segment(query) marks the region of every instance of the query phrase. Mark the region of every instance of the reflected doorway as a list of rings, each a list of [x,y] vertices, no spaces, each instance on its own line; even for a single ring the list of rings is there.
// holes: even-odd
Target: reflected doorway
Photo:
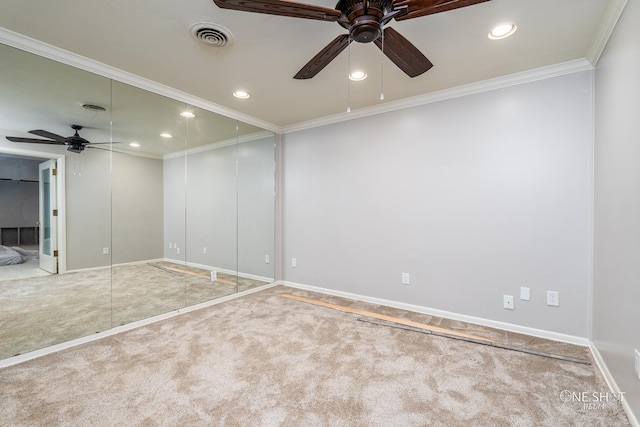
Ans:
[[[65,271],[63,234],[58,231],[64,223],[60,214],[64,215],[63,210],[57,208],[62,206],[64,182],[57,183],[56,179],[64,166],[64,157],[53,153],[33,152],[25,150],[0,149],[0,280],[12,280],[43,276]]]

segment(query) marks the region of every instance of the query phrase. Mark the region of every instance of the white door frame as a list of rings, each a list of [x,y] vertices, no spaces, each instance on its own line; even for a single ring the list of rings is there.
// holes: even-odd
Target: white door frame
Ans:
[[[39,261],[40,269],[54,274],[58,274],[58,256],[59,258],[57,231],[57,180],[57,159],[47,159],[38,164],[39,170],[38,179],[39,195]]]
[[[58,258],[58,273],[65,273],[67,269],[66,244],[66,214],[65,191],[65,155],[48,152],[36,151],[9,147],[0,145],[0,153],[10,154],[29,157],[33,157],[45,159],[55,159],[57,163],[57,189],[56,187],[58,212],[57,221],[57,236]]]

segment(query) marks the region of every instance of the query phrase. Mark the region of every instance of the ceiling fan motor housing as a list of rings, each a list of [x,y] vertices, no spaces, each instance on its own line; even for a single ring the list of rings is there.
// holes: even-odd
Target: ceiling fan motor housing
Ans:
[[[364,0],[342,0],[337,4],[336,8],[342,12],[342,20],[338,21],[344,28],[348,29],[351,39],[361,43],[368,43],[377,40],[382,34],[382,20],[386,13],[391,10],[392,2],[389,0],[376,0],[370,1]]]

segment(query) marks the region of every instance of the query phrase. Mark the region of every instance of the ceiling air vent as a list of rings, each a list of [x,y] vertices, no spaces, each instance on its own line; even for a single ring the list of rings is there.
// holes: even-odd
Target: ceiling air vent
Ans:
[[[202,23],[197,23],[191,26],[191,34],[197,41],[206,46],[221,48],[232,44],[233,40],[233,37],[229,30],[217,24],[206,22],[200,22]]]

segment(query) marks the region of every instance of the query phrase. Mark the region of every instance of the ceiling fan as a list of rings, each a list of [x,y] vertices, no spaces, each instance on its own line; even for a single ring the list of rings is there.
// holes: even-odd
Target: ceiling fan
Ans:
[[[415,46],[393,28],[383,28],[393,19],[399,21],[447,11],[491,0],[339,0],[335,9],[283,0],[214,0],[215,4],[222,8],[250,12],[336,22],[350,32],[337,37],[308,62],[293,78],[298,79],[308,79],[313,77],[326,66],[354,40],[361,43],[374,42],[392,62],[410,77],[415,77],[429,70],[433,65]]]
[[[73,136],[64,137],[45,130],[32,130],[28,132],[35,135],[43,137],[48,139],[27,138],[7,136],[6,139],[13,142],[28,143],[34,143],[60,145],[66,145],[68,146],[67,150],[76,153],[81,153],[86,148],[99,148],[91,146],[98,144],[110,144],[110,142],[105,142],[93,143],[79,136],[79,132],[84,126],[73,124],[69,126],[76,131]]]

